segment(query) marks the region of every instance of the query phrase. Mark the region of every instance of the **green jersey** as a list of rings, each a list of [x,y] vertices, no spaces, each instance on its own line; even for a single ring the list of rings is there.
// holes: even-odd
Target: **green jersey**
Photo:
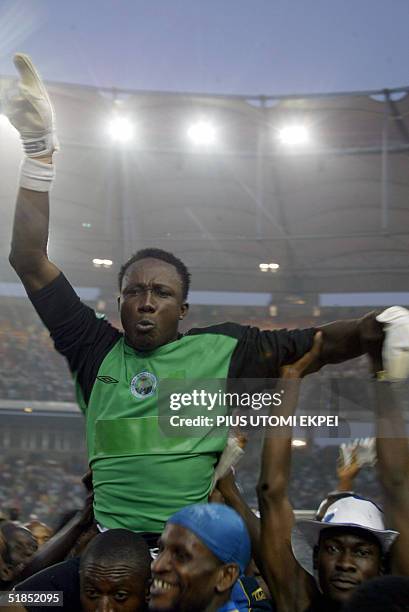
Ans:
[[[75,378],[78,402],[85,416],[88,456],[93,475],[95,517],[100,524],[109,528],[120,527],[143,532],[161,532],[167,519],[183,506],[206,501],[210,491],[214,468],[226,442],[225,435],[212,435],[203,430],[203,435],[188,437],[166,436],[158,425],[158,391],[162,379],[193,379],[270,378],[278,376],[280,365],[294,361],[311,348],[314,330],[295,330],[261,331],[255,328],[229,323],[191,330],[176,340],[149,352],[136,350],[128,345],[123,335],[105,320],[97,317],[92,309],[82,303],[62,274],[49,285],[30,297],[44,323],[49,328],[57,350],[65,355]]]

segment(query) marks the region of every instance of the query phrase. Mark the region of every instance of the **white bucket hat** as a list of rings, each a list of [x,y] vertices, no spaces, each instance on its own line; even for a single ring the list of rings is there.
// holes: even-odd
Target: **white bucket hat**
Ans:
[[[378,539],[383,555],[388,551],[399,534],[395,531],[385,529],[382,511],[372,502],[357,496],[350,496],[338,500],[329,506],[322,521],[303,520],[297,521],[292,531],[291,542],[294,556],[299,564],[310,574],[315,577],[313,561],[313,549],[318,545],[321,531],[325,529],[337,527],[354,528],[362,529],[369,532]]]

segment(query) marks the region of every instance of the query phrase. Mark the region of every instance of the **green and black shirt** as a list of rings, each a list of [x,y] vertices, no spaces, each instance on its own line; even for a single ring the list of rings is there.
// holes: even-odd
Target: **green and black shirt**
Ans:
[[[128,345],[123,335],[81,301],[62,273],[49,285],[29,296],[43,322],[50,331],[56,349],[65,356],[75,380],[78,401],[86,419],[88,457],[93,473],[95,518],[100,524],[109,528],[124,528],[144,532],[161,532],[167,519],[183,506],[207,501],[215,464],[225,445],[224,437],[206,436],[179,439],[163,436],[158,427],[157,389],[161,379],[227,379],[234,378],[269,379],[279,376],[279,367],[296,360],[311,348],[315,329],[265,331],[233,323],[227,323],[191,330],[176,340],[149,352],[138,351]]]

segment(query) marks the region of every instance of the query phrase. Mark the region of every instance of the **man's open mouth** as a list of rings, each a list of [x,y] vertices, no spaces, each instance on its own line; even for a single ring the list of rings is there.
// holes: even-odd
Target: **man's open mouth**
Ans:
[[[154,328],[155,327],[155,323],[153,321],[146,319],[137,322],[136,327],[136,329],[140,332],[144,333],[148,332]]]
[[[165,581],[155,577],[151,585],[150,592],[152,596],[159,596],[172,591],[179,588],[176,584]]]

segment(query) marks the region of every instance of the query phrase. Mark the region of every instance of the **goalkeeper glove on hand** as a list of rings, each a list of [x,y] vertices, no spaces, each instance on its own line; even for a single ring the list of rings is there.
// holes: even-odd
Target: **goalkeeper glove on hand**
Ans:
[[[385,335],[382,352],[383,361],[386,372],[386,378],[390,381],[399,381],[409,378],[409,311],[402,307],[394,306],[385,310],[375,318],[384,325]]]
[[[6,94],[2,110],[12,124],[16,128],[20,135],[26,155],[31,158],[44,157],[51,154],[59,148],[55,130],[55,121],[53,107],[43,83],[31,60],[26,54],[15,54],[14,61],[15,65],[20,75],[20,79],[17,89],[9,90]]]

